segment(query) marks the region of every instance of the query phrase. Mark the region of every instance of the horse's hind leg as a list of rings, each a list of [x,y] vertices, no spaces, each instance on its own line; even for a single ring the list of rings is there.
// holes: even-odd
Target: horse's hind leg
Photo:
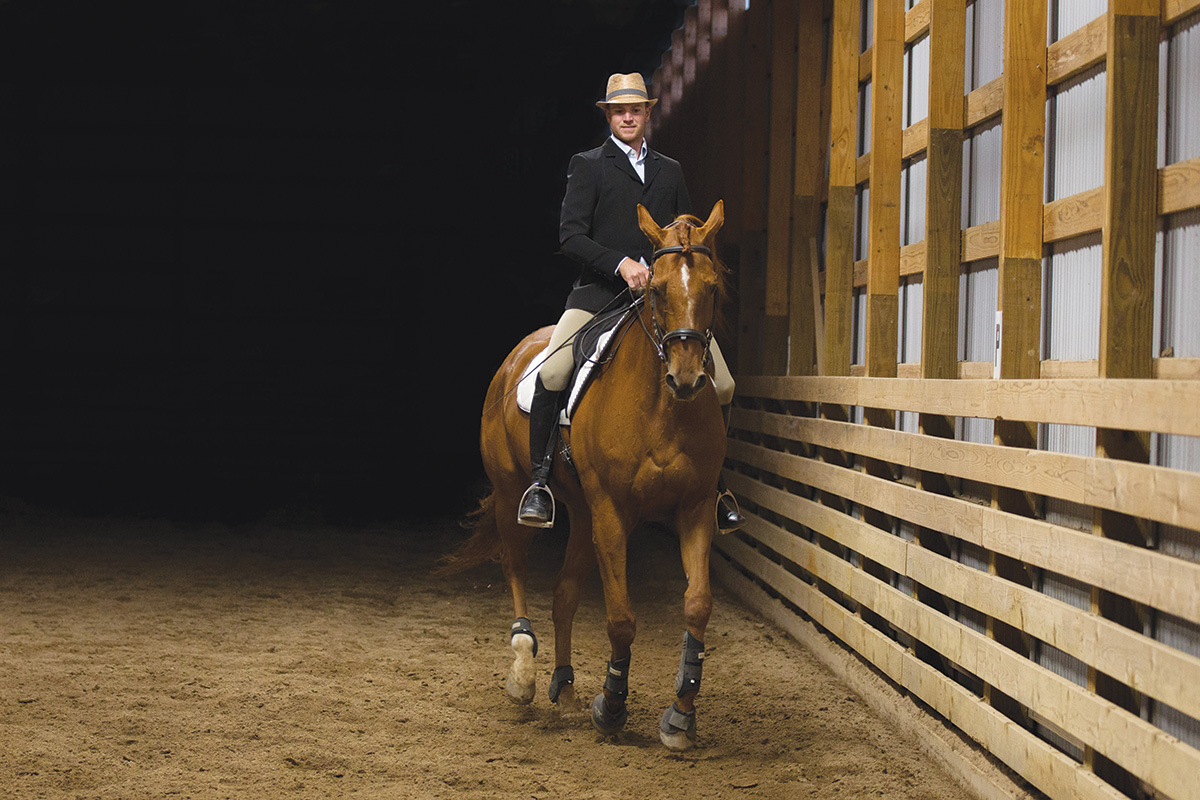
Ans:
[[[533,699],[536,689],[534,660],[537,650],[537,643],[528,614],[525,590],[527,571],[527,551],[533,530],[515,524],[515,504],[498,503],[498,516],[497,521],[501,538],[501,565],[512,596],[515,620],[512,624],[510,644],[514,652],[514,660],[506,679],[506,691],[512,701],[521,704],[527,704]]]
[[[572,637],[573,621],[579,604],[584,582],[595,566],[596,562],[590,522],[579,515],[580,519],[573,518],[564,561],[555,582],[553,598],[553,618],[555,634],[555,668],[549,689],[550,700],[558,705],[560,713],[574,713],[581,710],[581,705],[575,693],[572,660]]]

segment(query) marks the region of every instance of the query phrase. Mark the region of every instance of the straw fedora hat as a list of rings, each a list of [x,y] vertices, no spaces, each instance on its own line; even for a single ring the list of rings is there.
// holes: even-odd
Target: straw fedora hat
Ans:
[[[648,107],[655,105],[658,101],[649,97],[642,75],[638,73],[630,74],[614,74],[609,77],[606,90],[605,99],[595,102],[599,108],[604,109],[606,105],[616,103],[635,103],[642,102],[647,103]]]

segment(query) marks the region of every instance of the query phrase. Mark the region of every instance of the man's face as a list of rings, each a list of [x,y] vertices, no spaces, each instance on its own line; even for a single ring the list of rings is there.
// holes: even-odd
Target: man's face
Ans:
[[[650,107],[645,103],[631,103],[629,104],[611,104],[606,107],[606,115],[612,134],[620,141],[632,147],[638,146],[644,137],[646,125],[650,116]]]

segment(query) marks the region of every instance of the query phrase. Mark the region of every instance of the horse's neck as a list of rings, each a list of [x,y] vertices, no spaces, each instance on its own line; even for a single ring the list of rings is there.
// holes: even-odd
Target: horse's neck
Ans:
[[[648,307],[639,312],[640,319],[633,321],[631,330],[619,348],[614,361],[613,372],[620,375],[622,394],[631,398],[636,397],[639,402],[656,408],[665,404],[667,390],[663,375],[664,365],[649,332],[653,330],[653,322]]]

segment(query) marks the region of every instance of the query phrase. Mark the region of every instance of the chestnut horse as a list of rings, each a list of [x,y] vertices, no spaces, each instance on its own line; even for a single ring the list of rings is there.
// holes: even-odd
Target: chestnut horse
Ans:
[[[712,330],[724,289],[724,267],[716,260],[714,239],[723,222],[723,203],[718,201],[706,222],[685,214],[664,229],[639,205],[639,225],[655,248],[651,282],[616,350],[578,404],[568,431],[574,475],[558,453],[549,483],[557,501],[568,507],[570,531],[564,561],[554,585],[553,606],[555,665],[549,695],[562,712],[579,710],[571,661],[572,625],[584,580],[598,564],[601,573],[611,651],[603,692],[592,703],[592,723],[602,734],[615,734],[625,725],[629,664],[636,623],[626,584],[627,539],[641,522],[660,522],[676,529],[688,585],[683,599],[684,643],[675,701],[660,720],[660,738],[671,749],[685,749],[695,743],[695,698],[700,686],[705,631],[712,609],[709,569],[710,547],[715,532],[718,477],[725,455],[725,426],[708,369]],[[534,657],[538,647],[526,609],[527,546],[535,530],[517,523],[518,502],[530,480],[528,416],[518,409],[516,386],[546,347],[552,327],[529,334],[509,355],[489,385],[481,426],[481,454],[493,491],[481,504],[472,537],[443,563],[443,571],[456,572],[498,557],[511,591],[514,609],[511,645],[516,654],[505,687],[513,701],[527,703],[534,697]]]

